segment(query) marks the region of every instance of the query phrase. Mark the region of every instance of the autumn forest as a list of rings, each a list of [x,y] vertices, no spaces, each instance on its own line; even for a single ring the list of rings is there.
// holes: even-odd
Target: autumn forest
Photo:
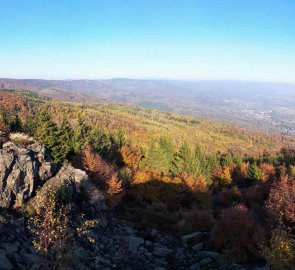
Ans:
[[[295,209],[295,162],[294,137],[260,133],[201,119],[153,110],[106,102],[85,104],[65,102],[43,97],[28,91],[0,91],[0,147],[10,140],[24,148],[31,143],[29,137],[36,139],[48,149],[53,162],[58,167],[70,163],[76,168],[86,172],[94,187],[104,194],[108,206],[115,215],[133,224],[139,230],[153,228],[164,234],[181,235],[195,231],[204,232],[204,244],[207,250],[215,250],[221,254],[220,260],[240,263],[246,266],[267,264],[276,269],[286,269],[294,263],[295,245],[294,241]],[[46,256],[58,256],[49,247]],[[10,136],[19,133],[26,134],[27,137]],[[84,212],[91,220],[91,210]]]

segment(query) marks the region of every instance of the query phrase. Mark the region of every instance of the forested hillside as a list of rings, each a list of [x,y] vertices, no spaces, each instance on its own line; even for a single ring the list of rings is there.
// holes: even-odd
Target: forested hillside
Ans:
[[[283,147],[287,147],[294,144],[294,136],[281,136],[259,132],[255,132],[198,118],[163,112],[155,110],[129,106],[103,101],[91,104],[68,103],[55,100],[50,100],[31,92],[17,91],[13,92],[9,91],[1,91],[0,95],[2,111],[6,111],[13,119],[17,114],[23,121],[36,122],[37,115],[43,108],[47,108],[54,120],[59,126],[65,120],[73,127],[77,126],[78,116],[83,119],[83,123],[92,127],[98,126],[106,130],[111,131],[122,128],[127,135],[127,139],[134,145],[145,150],[153,142],[163,136],[170,140],[177,149],[181,143],[186,142],[193,148],[198,143],[206,152],[213,153],[228,153],[243,155],[247,154],[256,156],[260,155],[265,151],[271,153],[277,152]]]
[[[234,125],[273,133],[294,135],[295,129],[295,113],[294,109],[295,99],[295,85],[291,83],[279,83],[244,81],[190,81],[156,80],[115,79],[105,80],[28,80],[0,79],[0,89],[15,89],[28,90],[36,92],[43,96],[56,98],[71,101],[90,103],[102,99],[121,102],[125,104],[195,116],[218,121],[227,124],[229,123]]]
[[[293,239],[294,235],[295,191],[294,183],[295,167],[294,137],[270,135],[242,130],[221,124],[175,114],[104,102],[87,104],[73,103],[41,98],[37,93],[18,91],[0,91],[0,146],[6,149],[10,147],[4,143],[9,140],[21,147],[30,147],[33,140],[30,136],[41,143],[49,150],[53,163],[59,166],[70,163],[76,168],[86,172],[93,187],[92,192],[103,192],[108,206],[116,216],[131,223],[141,234],[142,238],[133,240],[142,243],[149,240],[153,248],[153,256],[164,258],[164,262],[159,262],[158,266],[166,265],[173,269],[186,269],[194,263],[203,269],[216,269],[223,264],[225,268],[237,262],[249,267],[268,264],[275,269],[291,268],[294,264],[295,245]],[[30,204],[25,207],[26,218],[30,217],[31,225],[29,233],[35,237],[34,244],[46,263],[54,258],[56,264],[64,264],[64,250],[56,248],[68,232],[66,223],[53,224],[59,228],[59,234],[44,251],[43,235],[53,228],[46,226],[45,218],[58,217],[61,223],[65,214],[71,217],[76,214],[78,206],[71,212],[66,210],[69,205],[79,205],[80,196],[70,203],[66,192],[61,194],[53,192],[36,213],[28,212]],[[180,260],[174,237],[192,232],[191,236],[182,238],[182,249],[190,249]],[[88,208],[86,214],[92,227],[96,226],[95,220],[91,219],[92,208]],[[63,208],[56,207],[55,201],[59,198],[63,198]],[[162,240],[157,239],[155,231],[168,236]],[[185,243],[191,238],[200,242]],[[55,205],[47,212],[45,207]],[[208,253],[208,249],[219,252]],[[17,133],[27,133],[28,137]],[[21,154],[27,151],[17,150]],[[15,194],[12,198],[18,198]]]

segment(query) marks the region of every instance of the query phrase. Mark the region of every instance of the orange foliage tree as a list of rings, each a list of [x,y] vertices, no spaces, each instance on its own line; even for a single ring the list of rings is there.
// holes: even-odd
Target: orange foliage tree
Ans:
[[[278,222],[282,221],[286,223],[295,225],[295,179],[286,175],[282,176],[280,180],[274,183],[271,189],[269,197],[266,203],[266,209],[271,221],[274,221]]]
[[[259,166],[259,167],[261,171],[261,180],[265,182],[266,181],[268,181],[274,179],[276,172],[274,166],[268,163],[261,163]]]
[[[117,174],[113,174],[111,178],[108,180],[107,185],[108,183],[108,187],[107,191],[108,195],[114,195],[122,192],[122,181],[118,179]]]
[[[112,166],[102,159],[102,158],[98,153],[94,152],[91,146],[87,146],[85,150],[82,153],[82,160],[84,168],[86,169],[89,175],[93,178],[97,178],[101,181],[105,183],[110,179],[114,173],[114,169],[113,166]]]
[[[238,184],[242,184],[247,178],[248,180],[249,168],[249,162],[242,162],[240,165],[235,168],[234,173],[234,182]]]
[[[221,166],[217,166],[219,167],[214,168],[212,173],[215,184],[215,185],[220,186],[227,186],[231,184],[232,180],[232,169],[234,169],[230,166],[227,166],[223,168]]]
[[[208,186],[207,182],[205,178],[201,176],[197,178],[195,178],[189,174],[187,173],[182,173],[180,176],[181,179],[184,185],[194,192],[198,191],[199,192],[205,192],[208,190]]]
[[[139,164],[143,155],[142,154],[139,150],[133,147],[129,146],[123,146],[120,151],[124,164],[128,167],[133,170],[137,170],[139,166]]]

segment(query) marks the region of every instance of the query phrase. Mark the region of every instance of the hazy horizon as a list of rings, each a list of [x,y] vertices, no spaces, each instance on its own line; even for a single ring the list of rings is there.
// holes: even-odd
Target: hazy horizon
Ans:
[[[77,78],[73,79],[65,78],[56,79],[48,78],[34,78],[30,77],[26,78],[6,77],[0,77],[0,79],[9,80],[25,80],[23,81],[29,80],[38,81],[36,80],[47,81],[101,81],[120,80],[124,80],[145,81],[165,81],[170,82],[168,81],[174,82],[172,81],[181,82],[215,82],[230,82],[245,83],[249,83],[276,84],[289,84],[294,85],[295,81],[293,82],[274,81],[268,80],[256,80],[234,79],[180,79],[158,78],[144,78],[122,77],[118,77],[92,78],[94,79],[86,78]]]
[[[198,1],[121,1],[59,1],[41,2],[33,0],[13,2],[3,0],[1,4],[0,47],[0,78],[43,79],[56,80],[129,78],[134,79],[181,80],[199,81],[204,80],[229,80],[295,83],[295,24],[293,18],[295,2],[286,0],[282,1]]]

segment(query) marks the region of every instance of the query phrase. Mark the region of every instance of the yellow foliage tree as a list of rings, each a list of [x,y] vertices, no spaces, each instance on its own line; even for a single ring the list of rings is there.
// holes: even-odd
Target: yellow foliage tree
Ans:
[[[270,245],[267,247],[262,245],[262,254],[265,258],[268,264],[275,270],[294,269],[295,265],[295,241],[290,233],[285,229],[280,226],[272,231],[271,234]]]
[[[137,170],[139,166],[140,161],[142,157],[142,153],[137,149],[129,146],[123,146],[121,149],[121,153],[123,161],[127,167],[128,167],[132,170]]]
[[[226,185],[232,184],[231,183],[232,179],[230,169],[228,166],[224,168],[223,173],[221,178]]]

